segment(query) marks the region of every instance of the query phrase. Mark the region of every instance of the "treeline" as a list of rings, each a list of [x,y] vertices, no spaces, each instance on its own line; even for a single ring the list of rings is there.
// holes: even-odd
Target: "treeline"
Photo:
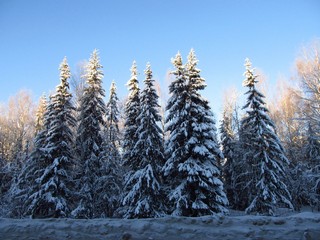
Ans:
[[[208,102],[200,93],[207,86],[197,67],[198,61],[192,49],[189,54],[185,65],[179,52],[172,60],[174,69],[171,73],[174,79],[169,86],[170,97],[166,105],[165,117],[160,114],[159,97],[156,90],[150,63],[145,68],[144,88],[140,90],[136,62],[131,66],[131,77],[128,82],[129,94],[121,115],[115,83],[111,85],[108,102],[104,102],[105,92],[102,86],[103,73],[98,53],[95,49],[86,65],[84,78],[86,82],[75,100],[71,93],[69,85],[71,74],[66,58],[60,64],[60,82],[55,91],[48,99],[43,96],[36,111],[30,101],[25,100],[13,105],[22,107],[16,117],[9,114],[1,116],[0,192],[2,216],[11,217],[22,217],[31,216],[35,218],[58,217],[90,218],[109,217],[142,218],[159,217],[169,214],[177,216],[198,216],[229,212],[228,208],[266,215],[274,215],[277,208],[282,207],[299,209],[303,204],[320,208],[320,151],[319,132],[320,74],[319,55],[314,55],[309,61],[300,61],[300,77],[305,86],[300,90],[288,88],[289,95],[284,90],[276,107],[267,108],[264,95],[257,89],[258,78],[247,58],[245,64],[246,102],[240,111],[237,102],[226,102],[219,131],[215,127],[216,123]],[[284,104],[283,99],[289,99]]]

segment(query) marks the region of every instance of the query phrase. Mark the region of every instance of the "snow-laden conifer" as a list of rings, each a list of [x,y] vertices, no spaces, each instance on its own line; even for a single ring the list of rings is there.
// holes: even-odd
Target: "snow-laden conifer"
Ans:
[[[119,115],[120,113],[118,108],[118,104],[119,100],[117,96],[115,82],[113,81],[111,85],[110,91],[110,95],[109,100],[106,107],[106,114],[107,136],[107,141],[111,148],[109,154],[112,158],[118,160],[116,161],[120,162],[120,156],[119,152],[120,142],[119,119]]]
[[[242,136],[241,141],[245,150],[244,154],[244,158],[248,173],[247,184],[246,182],[247,189],[242,190],[246,192],[248,199],[248,205],[246,209],[247,213],[255,212],[261,214],[273,215],[275,207],[282,203],[292,209],[291,198],[284,180],[285,176],[284,168],[284,164],[288,164],[288,160],[285,155],[279,139],[276,134],[274,124],[268,114],[268,111],[263,100],[264,96],[256,89],[257,77],[254,73],[254,69],[251,68],[251,62],[247,58],[245,62],[246,69],[245,74],[245,78],[243,85],[248,88],[247,95],[247,102],[243,107],[246,111],[246,115],[242,121],[241,128]]]
[[[8,191],[10,183],[10,179],[7,178],[8,172],[7,161],[0,157],[0,190],[0,198],[1,200],[4,194],[4,193]]]
[[[74,108],[71,102],[71,95],[69,92],[69,87],[68,80],[70,77],[70,70],[65,57],[60,66],[60,83],[57,87],[56,92],[52,97],[52,109],[49,115],[51,115],[47,134],[46,136],[45,157],[43,164],[44,170],[40,169],[41,175],[36,180],[38,187],[37,191],[32,193],[30,197],[32,200],[31,204],[28,209],[33,217],[67,217],[71,211],[72,203],[74,199],[74,189],[72,176],[73,164],[73,154],[71,148],[73,144],[73,136],[71,128],[75,126],[75,120],[73,116],[73,112]]]
[[[46,137],[48,130],[49,126],[49,122],[47,120],[49,109],[47,99],[44,94],[40,99],[38,108],[36,114],[34,146],[33,150],[22,167],[21,171],[15,183],[13,183],[10,189],[10,196],[9,194],[10,203],[8,204],[10,212],[9,215],[11,217],[20,217],[32,214],[27,210],[31,204],[31,200],[28,198],[31,194],[37,191],[38,187],[36,183],[36,179],[40,177],[41,171],[45,169],[44,160],[46,157]],[[3,184],[6,182],[2,180]]]
[[[320,132],[313,130],[318,128],[317,127],[312,125],[311,121],[308,124],[308,129],[307,131],[308,135],[307,140],[306,153],[310,170],[308,171],[307,172],[306,177],[307,175],[306,180],[309,184],[307,185],[311,186],[306,188],[308,192],[308,199],[311,206],[316,207],[320,210],[320,138],[319,133]]]
[[[45,113],[47,105],[47,99],[45,94],[43,94],[40,99],[38,107],[36,112],[35,129],[35,135],[37,135],[42,129],[43,131],[44,121]]]
[[[118,102],[119,100],[117,96],[115,82],[113,81],[111,85],[110,91],[110,95],[109,100],[106,106],[106,119],[105,142],[105,151],[107,155],[106,161],[104,162],[105,168],[105,174],[99,179],[98,183],[101,189],[105,189],[101,193],[98,204],[102,207],[102,215],[109,217],[113,216],[115,212],[121,203],[122,185],[123,172],[121,166],[121,156],[119,152],[120,143],[119,118]]]
[[[13,183],[12,185],[12,176],[11,178],[12,173],[10,168],[10,164],[4,159],[0,157],[0,216],[4,217],[9,215],[13,216],[13,214],[10,214],[10,209],[7,208],[12,208],[16,206],[12,203],[13,202],[10,196],[12,192],[11,190],[16,188],[15,187]],[[20,212],[20,210],[17,211]],[[20,214],[15,214],[18,215]]]
[[[223,116],[220,127],[220,133],[222,152],[224,156],[224,160],[222,166],[223,175],[225,188],[230,205],[234,204],[235,195],[234,191],[235,165],[235,161],[237,161],[236,142],[235,135],[232,128],[232,113],[224,109]]]
[[[216,131],[214,119],[208,101],[203,98],[199,92],[205,88],[205,81],[200,75],[200,70],[196,67],[198,61],[193,50],[191,50],[188,56],[188,61],[185,67],[182,63],[181,56],[179,52],[172,61],[176,69],[173,73],[176,79],[170,84],[169,88],[171,95],[167,107],[166,130],[170,132],[170,136],[166,148],[166,152],[167,160],[163,168],[165,179],[171,189],[167,197],[171,203],[171,214],[181,216],[198,216],[219,213],[223,213],[227,211],[225,207],[228,203],[220,177],[220,172],[216,164],[223,156],[219,148],[216,137]]]
[[[33,215],[34,208],[36,208],[34,204],[37,198],[35,194],[40,190],[40,185],[38,180],[44,172],[46,167],[48,164],[47,157],[48,159],[47,142],[47,137],[50,125],[53,120],[54,113],[52,113],[54,109],[52,101],[52,97],[51,95],[48,102],[43,99],[40,100],[45,107],[45,110],[43,116],[43,126],[39,125],[38,124],[39,128],[34,140],[34,148],[29,157],[25,163],[19,175],[16,183],[12,187],[10,191],[11,199],[11,203],[10,207],[11,211],[10,216],[13,217],[29,216]]]
[[[148,63],[145,71],[146,77],[144,83],[145,83],[145,87],[141,95],[141,111],[139,117],[138,116],[139,125],[136,132],[137,140],[133,149],[133,154],[140,157],[137,164],[127,177],[125,184],[125,188],[126,192],[123,200],[123,204],[126,208],[124,215],[127,218],[143,218],[158,217],[164,214],[162,203],[163,196],[161,192],[160,171],[164,159],[163,155],[162,134],[163,134],[159,125],[161,120],[159,112],[158,96],[154,87],[154,81],[152,78],[152,73],[150,65]]]
[[[131,77],[127,84],[129,91],[129,95],[125,107],[125,118],[123,142],[123,164],[127,172],[133,170],[137,170],[137,164],[139,160],[139,153],[135,156],[136,152],[133,151],[135,145],[138,139],[138,137],[136,134],[138,126],[139,126],[138,117],[140,113],[140,94],[139,83],[137,77],[138,73],[137,72],[137,66],[135,61],[134,61],[130,70],[131,72]]]
[[[314,130],[317,127],[313,126],[312,126],[311,122],[308,123],[307,136],[307,145],[305,150],[306,152],[306,156],[312,166],[312,167],[316,166],[320,164],[320,139],[319,132]]]
[[[97,50],[94,50],[86,67],[86,73],[85,77],[87,82],[80,103],[76,141],[79,173],[78,180],[78,191],[80,198],[77,206],[72,213],[72,215],[78,218],[87,218],[100,217],[102,213],[105,209],[101,209],[100,201],[101,195],[105,189],[102,189],[103,185],[100,181],[102,176],[106,175],[105,162],[107,158],[105,150],[105,144],[102,131],[106,125],[104,119],[106,112],[106,107],[103,98],[105,96],[105,92],[102,86],[103,73],[101,69],[102,68]]]

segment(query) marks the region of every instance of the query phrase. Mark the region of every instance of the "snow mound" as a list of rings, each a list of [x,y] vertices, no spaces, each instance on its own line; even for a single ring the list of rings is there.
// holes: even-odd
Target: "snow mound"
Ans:
[[[283,217],[249,216],[251,215],[237,216],[207,216],[195,218],[185,217],[174,217],[168,216],[163,218],[151,219],[90,219],[92,220],[78,219],[8,219],[0,218],[0,235],[2,240],[11,239],[29,240],[34,239],[60,240],[64,239],[91,240],[100,240],[115,239],[132,240],[137,239],[141,240],[162,239],[174,240],[183,239],[230,239],[284,239],[297,240],[306,239],[315,240],[320,239],[320,213],[304,212]]]

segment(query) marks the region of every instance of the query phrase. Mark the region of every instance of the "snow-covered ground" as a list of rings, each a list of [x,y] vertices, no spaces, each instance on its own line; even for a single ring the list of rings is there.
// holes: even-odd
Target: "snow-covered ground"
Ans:
[[[305,239],[320,240],[320,212],[302,212],[278,217],[252,216],[247,215],[229,216],[206,216],[197,218],[177,217],[167,217],[155,219],[98,219],[87,220],[65,219],[10,219],[0,218],[0,240],[11,239],[21,240],[26,239],[54,239],[61,240],[65,239],[90,240],[99,239],[103,240],[110,239],[135,239],[139,240],[148,239],[194,239],[198,240],[207,239],[252,239],[260,240],[271,239],[298,240]]]

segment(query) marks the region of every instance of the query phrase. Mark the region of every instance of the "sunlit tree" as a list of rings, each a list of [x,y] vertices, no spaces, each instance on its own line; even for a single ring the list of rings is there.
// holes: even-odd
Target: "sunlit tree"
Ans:
[[[256,89],[257,77],[254,73],[254,69],[252,69],[250,59],[246,59],[245,65],[246,69],[245,74],[245,79],[243,85],[248,88],[247,94],[247,101],[243,108],[246,112],[246,115],[242,121],[241,130],[243,135],[242,139],[244,162],[248,176],[246,184],[247,188],[242,190],[246,192],[249,204],[246,209],[247,213],[256,212],[260,214],[273,215],[276,206],[282,203],[292,209],[291,197],[284,180],[286,175],[284,165],[289,163],[284,153],[284,150],[276,133],[274,124],[268,114],[268,111],[263,100],[264,96]]]
[[[86,67],[86,74],[85,76],[87,83],[80,101],[76,141],[78,162],[79,174],[78,184],[80,200],[72,215],[78,218],[90,218],[99,217],[102,212],[101,205],[98,205],[103,189],[101,189],[102,185],[100,181],[102,177],[106,174],[104,161],[105,163],[107,157],[105,151],[105,143],[102,130],[106,127],[104,118],[106,111],[106,107],[103,98],[105,96],[105,92],[102,86],[103,73],[101,69],[100,59],[98,55],[98,51],[94,50]]]
[[[145,72],[146,77],[144,81],[145,87],[141,94],[141,111],[138,117],[139,125],[136,132],[137,140],[133,148],[134,154],[132,155],[139,156],[139,160],[136,164],[135,169],[130,174],[126,180],[125,185],[125,193],[123,203],[126,209],[124,215],[127,218],[142,218],[159,217],[164,214],[162,188],[161,184],[160,171],[164,161],[163,150],[163,134],[160,127],[161,117],[159,113],[158,95],[157,94],[154,85],[154,81],[152,77],[152,72],[150,64],[147,64]]]
[[[199,91],[206,87],[205,81],[200,75],[200,71],[197,67],[197,60],[194,52],[192,49],[188,56],[188,61],[186,65],[183,65],[180,53],[171,61],[176,68],[173,72],[175,79],[169,86],[171,96],[168,102],[167,109],[166,130],[170,132],[170,136],[166,148],[166,152],[167,160],[163,168],[164,177],[166,182],[169,186],[168,200],[170,201],[169,212],[174,215],[181,216],[198,216],[226,212],[227,198],[224,192],[223,185],[220,179],[220,172],[217,166],[218,163],[223,156],[219,148],[216,137],[216,131],[214,119],[208,101],[203,98]]]

